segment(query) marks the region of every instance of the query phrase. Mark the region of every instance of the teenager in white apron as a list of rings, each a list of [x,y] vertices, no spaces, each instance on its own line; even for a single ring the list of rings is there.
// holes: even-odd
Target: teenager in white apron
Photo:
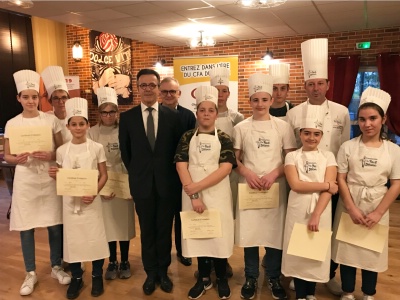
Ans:
[[[51,276],[56,279],[62,284],[70,284],[70,278],[61,267],[62,231],[62,204],[61,199],[57,197],[55,182],[47,176],[47,171],[50,166],[55,165],[55,149],[62,144],[60,125],[56,118],[38,111],[39,97],[39,87],[40,75],[30,70],[23,70],[13,73],[18,92],[17,99],[22,105],[23,112],[7,122],[5,129],[5,136],[4,158],[8,163],[16,165],[13,189],[10,223],[10,230],[20,231],[21,243],[25,267],[27,273],[20,290],[20,295],[28,295],[33,292],[37,279],[35,260],[35,245],[34,234],[35,228],[47,227],[49,238],[51,266],[52,267]],[[14,139],[10,132],[11,128],[20,127],[36,127],[35,126],[48,127],[52,134],[52,151],[37,151],[33,149],[27,153],[12,154],[10,150],[10,139]]]
[[[123,199],[115,197],[115,193],[109,196],[102,196],[103,217],[105,224],[106,234],[109,246],[110,253],[109,262],[105,275],[105,280],[114,280],[117,276],[123,280],[131,277],[130,264],[128,260],[129,247],[130,241],[135,235],[134,203],[132,199]],[[88,137],[94,141],[103,145],[107,161],[106,163],[108,171],[127,174],[127,172],[121,158],[118,135],[118,108],[117,95],[114,89],[107,87],[102,87],[97,90],[97,95],[99,107],[99,113],[100,119],[98,124],[89,129]],[[117,240],[119,243],[121,256],[120,265],[117,259]]]
[[[241,175],[240,182],[246,183],[253,189],[269,189],[273,183],[278,182],[280,199],[278,208],[260,209],[236,210],[235,244],[244,248],[245,270],[246,280],[241,291],[241,297],[245,299],[252,299],[256,293],[257,281],[259,274],[259,246],[266,247],[267,254],[266,276],[274,298],[279,299],[286,299],[286,293],[280,282],[283,234],[287,200],[287,186],[283,171],[283,158],[286,153],[295,149],[295,141],[293,133],[286,122],[269,115],[269,109],[273,100],[271,96],[272,92],[272,76],[258,73],[251,76],[248,81],[249,88],[250,104],[253,111],[253,116],[238,124],[234,129],[234,147],[238,165],[237,171]]]
[[[300,136],[303,147],[288,154],[285,159],[285,174],[291,189],[289,196],[285,225],[282,266],[282,272],[286,277],[290,276],[294,278],[296,294],[296,299],[315,299],[316,282],[329,282],[330,261],[331,257],[329,248],[324,261],[319,261],[287,254],[288,247],[294,225],[298,223],[307,225],[309,231],[317,231],[321,229],[331,230],[331,195],[337,193],[338,187],[336,183],[337,166],[333,152],[317,149],[323,135],[322,126],[323,117],[319,113],[319,107],[313,105],[312,109],[308,110],[300,130]]]
[[[71,283],[67,291],[67,299],[73,299],[77,298],[83,285],[81,263],[83,261],[92,261],[92,288],[91,292],[92,296],[100,296],[103,292],[102,267],[104,263],[104,258],[109,257],[109,252],[103,219],[101,198],[97,195],[90,195],[81,197],[63,196],[64,245],[64,260],[69,263],[72,277]],[[98,185],[98,192],[102,189],[107,180],[106,160],[103,146],[85,137],[89,128],[89,124],[87,118],[87,100],[80,98],[71,98],[66,104],[68,127],[73,137],[71,141],[65,144],[57,149],[57,163],[60,168],[71,169],[80,169],[99,170]],[[58,167],[53,167],[48,170],[51,177],[56,178]]]
[[[210,277],[211,267],[211,259],[213,260],[217,279],[219,299],[228,299],[231,295],[226,273],[227,258],[231,256],[233,251],[234,233],[232,206],[232,200],[228,176],[232,168],[236,163],[232,143],[228,135],[215,128],[215,121],[218,113],[217,106],[218,92],[214,87],[206,86],[201,86],[196,89],[197,111],[198,128],[186,132],[182,137],[175,156],[176,166],[183,186],[182,199],[182,211],[195,211],[201,214],[205,209],[214,209],[220,212],[222,232],[222,237],[218,238],[196,239],[182,239],[182,247],[183,257],[198,257],[198,278],[188,295],[190,299],[196,299],[213,286]]]
[[[377,224],[389,225],[389,208],[400,193],[400,148],[383,137],[383,125],[386,120],[386,112],[390,102],[390,95],[379,89],[368,87],[362,94],[358,111],[358,121],[362,135],[343,144],[340,149],[337,158],[339,170],[338,179],[340,195],[334,226],[334,238],[336,234],[342,212],[348,213],[355,224],[360,224],[368,228],[372,228]],[[382,253],[377,252],[350,244],[334,239],[332,253],[332,257],[340,266],[343,294],[341,299],[351,300],[355,299],[353,294],[355,287],[356,268],[360,268],[362,272],[362,290],[364,294],[364,300],[373,300],[376,292],[377,274],[388,269],[388,246],[387,241]],[[390,180],[390,188],[385,187],[388,180]]]
[[[233,127],[245,119],[241,113],[228,108],[227,103],[230,96],[229,84],[230,70],[225,67],[215,67],[209,72],[210,78],[210,85],[215,87],[218,91],[218,117],[215,124],[216,128],[227,134],[232,138],[233,134]],[[232,171],[229,177],[232,195],[233,205],[233,213],[235,217],[238,189],[239,176],[236,172]],[[233,274],[232,268],[228,261],[227,266],[227,276],[232,278]]]

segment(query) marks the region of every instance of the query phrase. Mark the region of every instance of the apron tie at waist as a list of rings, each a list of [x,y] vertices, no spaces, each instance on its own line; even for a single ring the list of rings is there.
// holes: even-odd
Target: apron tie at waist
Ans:
[[[352,195],[357,195],[357,199],[353,199],[353,200],[358,207],[360,205],[362,201],[371,202],[385,194],[387,190],[387,186],[375,186],[371,187],[357,184],[353,183],[349,183],[349,189]],[[358,192],[354,192],[358,190]]]
[[[81,212],[81,199],[78,197],[74,197],[74,213],[76,214],[80,212]]]
[[[319,197],[320,194],[318,193],[313,193],[311,196],[311,200],[309,205],[307,209],[307,214],[309,214],[309,215],[313,213],[317,204]]]

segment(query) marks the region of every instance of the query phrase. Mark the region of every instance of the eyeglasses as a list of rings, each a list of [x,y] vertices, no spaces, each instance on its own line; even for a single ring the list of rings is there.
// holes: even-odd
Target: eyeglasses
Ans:
[[[68,97],[66,96],[59,97],[55,96],[51,98],[52,101],[56,101],[57,102],[61,100],[65,102],[68,100]]]
[[[160,92],[163,96],[167,96],[168,94],[168,93],[172,96],[173,96],[179,91],[177,90],[161,90]]]
[[[146,90],[148,87],[150,90],[154,90],[157,87],[159,86],[153,83],[147,84],[143,83],[138,86],[143,90]]]
[[[102,117],[106,117],[108,116],[113,117],[115,116],[117,112],[115,111],[101,111],[100,114]]]

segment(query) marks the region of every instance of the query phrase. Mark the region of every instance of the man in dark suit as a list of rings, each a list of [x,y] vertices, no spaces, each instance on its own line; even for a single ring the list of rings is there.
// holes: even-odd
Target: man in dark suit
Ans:
[[[196,117],[192,111],[184,107],[180,106],[178,102],[181,92],[179,86],[179,82],[174,78],[170,77],[166,77],[161,81],[160,86],[160,97],[162,101],[162,105],[170,108],[170,109],[178,111],[178,114],[182,124],[183,132],[185,132],[196,127]],[[180,212],[182,208],[181,195],[179,195],[179,199],[177,199],[177,206],[175,210],[175,222],[174,226],[175,238],[175,244],[177,252],[177,259],[184,265],[189,267],[192,263],[192,259],[190,258],[183,257],[182,253],[181,236],[181,225]]]
[[[142,260],[148,278],[143,285],[143,291],[147,296],[154,292],[156,283],[159,282],[162,290],[166,292],[172,292],[173,285],[167,274],[167,270],[171,262],[171,251],[172,241],[171,237],[174,212],[177,200],[181,192],[181,184],[173,160],[177,144],[183,132],[178,114],[169,108],[159,105],[157,101],[159,93],[160,76],[156,71],[149,69],[141,69],[137,75],[137,86],[141,100],[141,104],[121,114],[119,130],[119,136],[122,159],[129,173],[130,192],[134,200],[141,230]]]

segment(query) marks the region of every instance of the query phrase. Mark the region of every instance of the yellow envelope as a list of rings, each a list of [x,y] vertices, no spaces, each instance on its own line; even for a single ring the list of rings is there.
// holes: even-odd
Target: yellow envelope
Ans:
[[[254,189],[250,188],[247,183],[239,183],[238,188],[238,196],[239,208],[240,210],[251,209],[275,208],[279,206],[279,183],[274,183],[269,190],[261,190],[261,191]]]
[[[325,261],[328,249],[331,245],[331,239],[332,231],[325,229],[319,229],[319,232],[313,232],[308,230],[307,225],[298,223],[295,223],[293,229],[290,239],[288,247],[287,254],[306,258],[319,261]]]
[[[354,224],[349,214],[343,212],[340,221],[337,233],[336,235],[336,239],[341,241],[377,252],[381,254],[388,238],[389,226],[380,224],[376,224],[371,230],[366,227],[358,224]]]

